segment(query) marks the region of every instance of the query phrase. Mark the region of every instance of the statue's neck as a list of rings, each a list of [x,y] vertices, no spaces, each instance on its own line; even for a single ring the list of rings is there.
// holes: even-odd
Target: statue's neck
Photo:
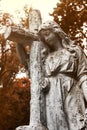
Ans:
[[[56,43],[55,44],[52,48],[53,51],[58,51],[63,49],[64,48],[61,43],[58,42]]]

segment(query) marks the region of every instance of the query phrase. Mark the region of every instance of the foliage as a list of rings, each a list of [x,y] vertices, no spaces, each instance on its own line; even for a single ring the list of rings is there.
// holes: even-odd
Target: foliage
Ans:
[[[18,18],[19,24],[16,26],[24,28],[29,29],[29,9],[28,5],[25,5],[23,8],[22,12],[21,12],[18,10],[16,10],[17,16],[18,14]],[[21,14],[22,14],[22,15],[21,16]]]
[[[14,26],[13,20],[11,15],[7,13],[1,13],[0,22],[0,27],[2,30],[0,30],[1,31],[2,31],[0,37],[0,84],[4,86],[3,87],[11,86],[16,76],[16,75],[23,66],[20,64],[16,51],[16,43],[11,41],[7,41],[3,40],[3,31],[5,26]]]
[[[23,27],[28,28],[29,28],[29,9],[27,5],[25,5],[23,9],[25,16],[25,18],[21,17],[21,19],[20,23],[21,23]]]
[[[8,41],[3,40],[3,37],[4,31],[3,31],[5,26],[15,26],[13,22],[12,16],[10,14],[6,13],[1,13],[0,16],[0,85],[3,85],[3,88],[0,88],[0,112],[1,110],[0,117],[0,130],[13,130],[18,126],[22,125],[29,124],[29,113],[30,91],[30,80],[27,78],[16,79],[16,75],[22,67],[22,71],[24,71],[23,67],[20,63],[18,59],[18,57],[16,51],[16,46],[15,48],[16,43],[12,41]],[[8,86],[10,87],[7,87]]]
[[[0,112],[1,110],[0,117],[0,130],[15,130],[16,127],[23,125],[28,125],[29,123],[29,117],[30,113],[29,115],[30,112],[29,107],[30,109],[29,105],[30,99],[30,90],[29,86],[25,87],[12,86],[10,87],[4,88],[0,88]]]
[[[26,78],[24,77],[20,79],[19,78],[15,79],[14,83],[13,84],[14,86],[23,87],[24,88],[25,86],[25,88],[29,86],[30,86],[30,82],[29,78]]]
[[[75,43],[81,46],[81,47],[85,47],[85,49],[87,49],[87,45],[83,46],[83,39],[87,40],[87,0],[61,0],[61,2],[59,3],[57,3],[57,7],[55,8],[54,9],[52,14],[49,15],[53,16],[54,20],[55,21],[59,24],[64,31],[69,35],[72,40],[75,40]],[[83,29],[83,25],[85,29],[84,31]]]

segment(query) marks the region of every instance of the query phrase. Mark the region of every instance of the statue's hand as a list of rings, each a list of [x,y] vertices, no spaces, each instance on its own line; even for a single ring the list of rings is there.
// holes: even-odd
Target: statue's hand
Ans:
[[[44,92],[48,92],[50,88],[50,83],[48,78],[44,78],[41,83],[43,93]]]
[[[87,109],[86,109],[84,114],[84,118],[83,129],[86,130],[87,128]]]

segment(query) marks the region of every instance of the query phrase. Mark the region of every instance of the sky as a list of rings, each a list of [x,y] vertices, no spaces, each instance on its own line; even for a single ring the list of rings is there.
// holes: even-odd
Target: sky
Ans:
[[[56,5],[59,0],[1,0],[0,3],[0,10],[7,12],[14,15],[15,17],[16,13],[16,10],[20,10],[22,12],[24,5],[26,5],[26,4],[30,7],[34,8],[35,9],[39,9],[41,11],[42,19],[43,21],[52,19],[51,15],[50,17],[49,14],[50,13],[52,12],[54,7],[56,7]]]

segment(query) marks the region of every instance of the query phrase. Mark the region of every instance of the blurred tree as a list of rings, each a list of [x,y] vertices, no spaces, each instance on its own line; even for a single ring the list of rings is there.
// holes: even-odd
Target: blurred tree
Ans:
[[[29,29],[29,9],[28,5],[25,5],[23,9],[25,16],[26,17],[22,17],[19,19],[21,19],[20,23],[21,23],[23,27]]]
[[[13,23],[13,19],[11,15],[7,13],[0,13],[0,84],[3,85],[3,88],[0,88],[0,112],[1,110],[0,119],[0,130],[13,130],[18,126],[22,125],[29,124],[29,120],[30,98],[30,82],[29,78],[17,78],[16,75],[20,70],[24,72],[24,68],[23,67],[20,63],[17,55],[15,46],[16,44],[15,42],[7,40],[8,41],[3,40],[4,27],[7,26],[17,26],[27,28],[28,24],[25,24],[28,19],[28,17],[25,18],[25,20],[24,24],[20,15],[20,25],[22,26],[17,25]],[[26,48],[27,51],[29,51],[29,48]],[[11,87],[6,87],[9,86]]]
[[[15,48],[16,43],[12,41],[6,40],[8,41],[3,40],[4,28],[6,26],[18,26],[13,23],[13,19],[11,15],[7,13],[1,13],[0,16],[0,84],[4,85],[3,86],[3,88],[0,88],[0,111],[2,111],[0,114],[0,130],[13,130],[18,126],[22,125],[29,124],[29,117],[30,109],[29,105],[30,101],[30,82],[29,78],[19,78],[21,79],[16,78],[16,75],[20,70],[24,72],[24,68],[23,67],[20,63],[16,52],[16,46]],[[26,48],[27,50],[28,52],[28,48]]]
[[[19,70],[22,66],[19,61],[17,55],[16,51],[15,46],[16,43],[15,43],[11,41],[7,41],[3,40],[3,34],[5,25],[6,26],[13,26],[14,24],[12,20],[12,16],[10,14],[6,13],[3,14],[2,12],[0,15],[0,84],[4,86],[3,87],[11,86],[14,79]]]
[[[53,9],[53,13],[49,15],[53,16],[54,20],[55,21],[59,24],[64,31],[69,35],[72,40],[75,40],[75,43],[79,45],[83,48],[87,49],[87,44],[86,45],[83,45],[83,39],[87,42],[87,0],[61,0],[58,4],[57,2],[57,7]]]
[[[17,10],[14,12],[18,15],[16,15],[18,20],[19,21],[17,26],[21,28],[29,29],[29,10],[32,8],[29,8],[27,4],[23,7],[23,10],[22,11],[18,10]]]
[[[0,130],[15,130],[15,128],[21,125],[27,125],[29,124],[30,106],[29,108],[30,104],[30,87],[28,85],[25,87],[18,87],[16,83],[13,87],[9,87],[3,88],[0,89],[0,112],[1,110],[0,115]]]
[[[23,87],[21,88],[25,87],[25,88],[30,86],[30,80],[26,77],[22,77],[24,78],[19,79],[21,78],[17,78],[14,82],[14,83],[13,87],[14,86]]]

